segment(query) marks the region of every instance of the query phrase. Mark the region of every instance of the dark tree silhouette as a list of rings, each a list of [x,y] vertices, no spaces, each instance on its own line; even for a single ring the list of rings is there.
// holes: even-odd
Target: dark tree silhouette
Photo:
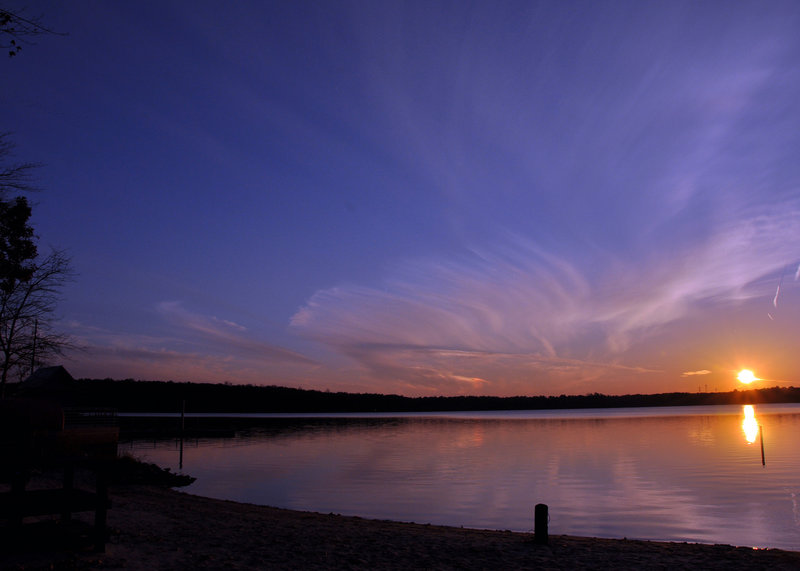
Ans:
[[[28,281],[32,276],[34,269],[34,260],[37,254],[37,249],[34,239],[33,229],[28,223],[31,213],[31,208],[24,197],[17,197],[11,200],[0,200],[0,290],[7,292],[14,288],[16,283]]]
[[[32,172],[38,165],[34,163],[9,163],[14,147],[10,141],[8,133],[0,133],[0,289],[5,291],[14,287],[15,282],[30,279],[33,269],[33,262],[38,254],[33,229],[29,224],[32,209],[24,196],[8,197],[12,194],[35,191],[32,181]]]
[[[0,397],[5,393],[5,387],[9,374],[17,373],[20,377],[49,355],[60,352],[68,345],[67,337],[54,332],[52,326],[54,310],[63,286],[72,277],[69,260],[63,252],[55,251],[40,260],[33,229],[29,223],[32,209],[24,196],[9,197],[10,193],[36,190],[31,183],[31,172],[37,165],[30,163],[8,163],[13,147],[6,134],[0,134]]]

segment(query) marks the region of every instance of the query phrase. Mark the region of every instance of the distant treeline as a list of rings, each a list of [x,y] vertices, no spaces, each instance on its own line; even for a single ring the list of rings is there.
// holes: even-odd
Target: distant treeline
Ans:
[[[275,412],[408,412],[561,409],[777,403],[800,402],[800,387],[769,388],[707,393],[686,393],[636,394],[616,396],[597,393],[582,395],[497,397],[488,396],[412,397],[366,393],[332,392],[273,386],[146,381],[101,379],[79,379],[70,387],[53,396],[68,404],[76,406],[115,408],[121,412],[179,412],[185,401],[186,412],[228,412],[232,413]]]

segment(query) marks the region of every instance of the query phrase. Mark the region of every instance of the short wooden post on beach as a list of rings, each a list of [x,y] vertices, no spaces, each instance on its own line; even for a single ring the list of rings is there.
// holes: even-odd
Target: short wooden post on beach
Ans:
[[[549,518],[548,513],[548,506],[545,504],[537,504],[535,507],[534,530],[534,542],[537,544],[548,544],[548,522]]]

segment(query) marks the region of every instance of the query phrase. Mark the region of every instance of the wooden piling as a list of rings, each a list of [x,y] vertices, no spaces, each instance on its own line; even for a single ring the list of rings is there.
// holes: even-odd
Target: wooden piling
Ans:
[[[548,507],[546,504],[538,504],[535,506],[534,531],[534,543],[548,545],[548,520],[549,522]]]
[[[182,402],[181,417],[180,441],[179,462],[179,469],[183,470],[183,456],[184,448],[185,426],[185,415],[186,403],[185,398]]]
[[[764,439],[763,441],[763,426],[759,425],[760,444],[761,448],[761,452],[762,466],[765,466]]]

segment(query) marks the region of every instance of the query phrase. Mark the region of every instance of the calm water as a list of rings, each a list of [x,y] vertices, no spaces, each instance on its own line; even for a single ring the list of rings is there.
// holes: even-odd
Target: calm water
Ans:
[[[235,438],[188,439],[183,446],[183,471],[198,478],[188,492],[211,497],[296,509],[356,515],[375,518],[491,529],[532,530],[535,503],[550,505],[550,533],[731,544],[800,550],[800,453],[795,439],[800,432],[800,405],[759,405],[750,424],[763,426],[766,466],[762,466],[759,436],[745,432],[745,412],[741,406],[622,409],[599,411],[515,412],[356,417],[274,418],[258,427],[238,432]],[[179,441],[133,441],[122,446],[122,450],[178,471]]]

